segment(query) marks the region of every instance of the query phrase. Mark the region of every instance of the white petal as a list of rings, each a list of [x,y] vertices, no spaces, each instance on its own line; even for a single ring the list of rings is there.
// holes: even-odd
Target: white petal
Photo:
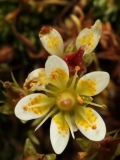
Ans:
[[[58,87],[59,88],[64,88],[66,85],[68,81],[69,77],[69,72],[67,64],[60,58],[54,55],[52,56],[50,56],[46,62],[45,67],[45,69],[46,75],[50,83]]]
[[[78,50],[81,46],[86,45],[87,45],[87,49],[86,47],[84,54],[88,54],[88,53],[92,52],[97,45],[99,41],[101,35],[102,29],[101,21],[99,20],[98,19],[95,23],[90,29],[86,28],[81,31],[78,36],[76,40],[76,46]]]
[[[34,93],[36,94],[31,94],[27,96],[26,96],[20,100],[17,104],[15,108],[15,114],[18,118],[22,120],[26,120],[35,119],[40,117],[44,115],[49,112],[49,111],[53,105],[54,103],[54,101],[50,99],[45,95],[44,94]]]
[[[102,89],[103,91],[108,84],[110,79],[110,78],[109,74],[106,72],[98,71],[94,71],[96,72],[92,72],[85,75],[81,78],[79,80],[76,87],[76,92],[77,90],[78,94],[82,95],[91,96],[96,95],[102,91]]]
[[[45,73],[45,69],[43,68],[38,68],[40,69],[36,69],[31,72],[26,79],[24,85],[23,84],[24,89],[33,91],[37,90],[41,90],[41,89],[45,88],[45,83],[46,85],[47,81]]]
[[[61,57],[63,53],[64,46],[62,38],[58,31],[52,28],[48,27],[43,27],[40,32],[39,36],[42,43],[42,44],[47,51],[52,55],[56,55]]]
[[[69,138],[69,129],[67,124],[62,113],[60,112],[52,118],[50,129],[50,137],[52,145],[53,148],[56,153],[58,154],[62,153],[66,146],[68,142]]]
[[[81,113],[76,112],[75,115],[75,121],[77,126],[82,133],[84,135],[89,139],[95,141],[102,141],[100,140],[104,139],[106,133],[106,129],[105,124],[100,115],[94,110],[90,108],[84,108],[84,110],[82,110],[82,112],[86,118],[87,119],[86,121],[81,115]],[[88,120],[91,124],[93,125],[91,126],[90,125],[87,121]],[[94,127],[96,128],[91,128]]]

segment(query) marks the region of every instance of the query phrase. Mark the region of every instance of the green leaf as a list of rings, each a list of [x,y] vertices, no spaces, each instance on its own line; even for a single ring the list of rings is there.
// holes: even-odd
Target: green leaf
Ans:
[[[54,154],[48,154],[46,155],[42,154],[38,154],[31,141],[29,138],[27,138],[25,143],[24,150],[23,159],[21,160],[55,160],[56,159],[56,155]]]
[[[15,86],[18,87],[20,87],[17,82],[11,70],[11,76]]]
[[[25,143],[24,150],[24,157],[28,155],[38,154],[37,153],[37,152],[30,139],[28,138],[27,138]]]
[[[12,108],[6,103],[0,107],[0,113],[8,115],[14,114],[14,112]]]
[[[46,160],[55,160],[56,159],[56,155],[54,154],[47,154],[46,156]]]
[[[83,59],[84,61],[87,68],[90,64],[91,64],[94,58],[94,53],[92,52],[88,54],[85,54],[83,57]]]
[[[120,155],[120,144],[118,144],[117,148],[114,154],[113,159],[117,156]]]
[[[65,50],[64,54],[67,54],[73,52],[75,45],[74,47],[74,42],[73,41],[69,44],[68,45]]]
[[[30,155],[24,156],[22,160],[46,160],[46,156],[43,154],[32,154],[34,155]]]
[[[83,151],[88,151],[91,146],[91,144],[92,144],[90,140],[83,138],[77,138],[76,140],[79,145]]]
[[[35,133],[31,130],[28,131],[28,136],[32,142],[38,145],[40,144],[39,140],[38,140],[34,134]]]

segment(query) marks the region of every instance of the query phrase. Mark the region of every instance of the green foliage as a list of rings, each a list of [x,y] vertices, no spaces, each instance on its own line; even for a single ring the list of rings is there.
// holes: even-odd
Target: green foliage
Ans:
[[[80,147],[85,154],[86,152],[85,156],[83,156],[82,160],[100,160],[104,159],[105,156],[106,158],[106,160],[113,160],[116,156],[120,155],[120,138],[116,138],[116,135],[115,137],[107,136],[103,139],[103,140],[98,142],[94,142],[84,138],[78,138],[77,141]],[[118,133],[117,131],[116,133]]]
[[[24,150],[23,159],[21,160],[40,160],[38,159],[43,160],[55,160],[56,159],[56,155],[54,154],[50,154],[46,155],[42,154],[38,154],[35,148],[31,142],[30,139],[27,138],[25,143]]]

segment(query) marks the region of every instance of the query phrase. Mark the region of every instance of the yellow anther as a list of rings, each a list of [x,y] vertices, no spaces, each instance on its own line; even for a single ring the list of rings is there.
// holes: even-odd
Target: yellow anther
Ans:
[[[77,96],[77,101],[81,104],[83,104],[83,99],[79,96]]]
[[[54,79],[55,79],[59,76],[57,74],[53,74],[50,76]]]
[[[34,83],[30,83],[30,87],[32,88],[36,85]]]
[[[96,125],[93,125],[92,128],[94,130],[97,128]]]
[[[108,108],[107,107],[107,106],[103,104],[102,107],[104,109]]]
[[[75,66],[75,70],[78,71],[80,70],[80,67],[79,66]]]
[[[25,105],[23,108],[24,111],[27,111],[28,109],[27,105],[26,107]]]

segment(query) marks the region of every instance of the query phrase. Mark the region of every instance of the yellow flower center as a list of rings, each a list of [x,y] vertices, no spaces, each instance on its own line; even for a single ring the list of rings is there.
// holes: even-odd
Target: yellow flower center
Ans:
[[[69,111],[73,109],[77,101],[76,100],[76,94],[75,93],[68,90],[66,90],[64,91],[59,93],[56,98],[56,104],[60,110],[65,111]]]

